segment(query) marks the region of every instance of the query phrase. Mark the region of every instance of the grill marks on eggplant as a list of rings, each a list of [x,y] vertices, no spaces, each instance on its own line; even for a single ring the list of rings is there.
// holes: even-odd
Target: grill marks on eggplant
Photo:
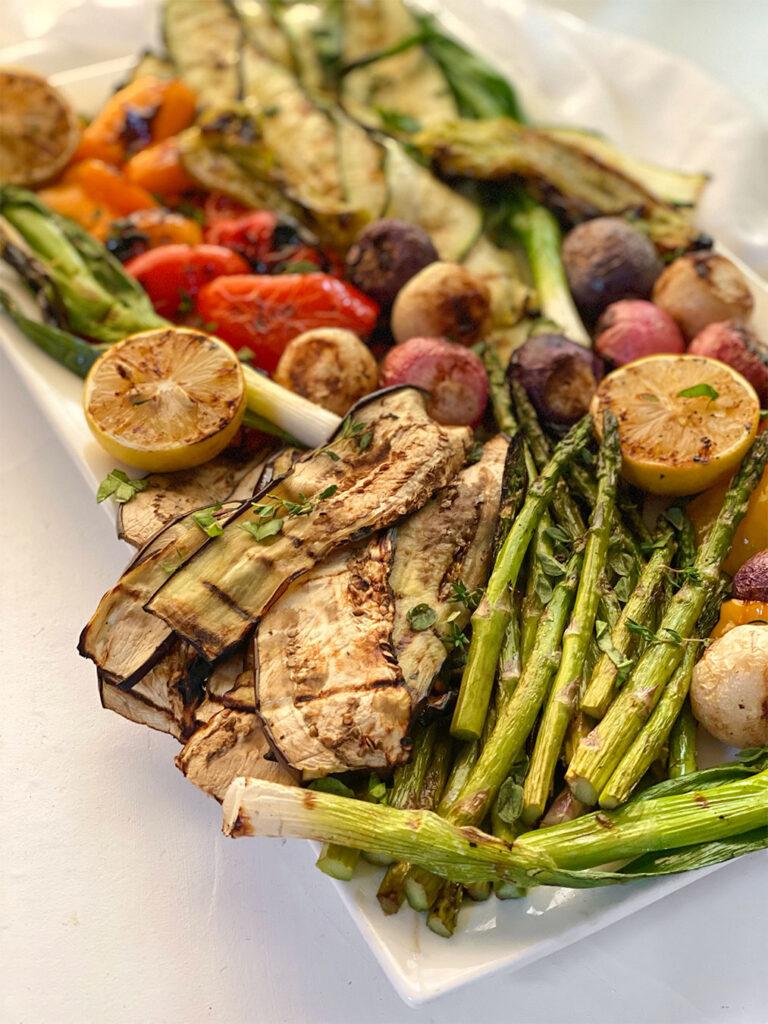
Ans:
[[[101,600],[93,616],[82,632],[78,646],[79,653],[95,662],[105,681],[129,689],[157,663],[167,656],[174,658],[179,654],[178,640],[166,624],[144,610],[144,604],[186,558],[199,549],[208,538],[190,514],[170,524],[141,550],[117,583]],[[180,649],[190,666],[199,655],[190,644],[186,644]],[[237,506],[222,507],[222,516],[232,512]]]
[[[468,428],[444,427],[429,418],[424,394],[409,387],[379,394],[357,406],[351,416],[371,436],[368,446],[359,444],[360,433],[346,439],[339,436],[329,446],[339,458],[336,462],[322,449],[305,456],[270,492],[280,498],[300,503],[302,496],[317,502],[307,516],[284,517],[282,532],[259,543],[241,527],[258,521],[250,504],[228,522],[222,535],[211,540],[170,577],[146,604],[147,609],[188,640],[210,659],[222,656],[242,641],[293,579],[306,573],[341,544],[370,535],[424,504],[433,493],[452,479],[463,463],[472,436]],[[321,500],[316,497],[332,486],[337,487],[333,495]],[[277,500],[264,495],[262,501]]]
[[[501,501],[502,481],[509,442],[505,436],[499,435],[484,445],[482,459],[462,470],[450,484],[435,495],[424,507],[396,527],[397,538],[390,581],[395,598],[393,645],[413,704],[417,708],[425,699],[448,653],[441,637],[447,629],[449,618],[461,629],[468,623],[470,613],[464,605],[449,600],[453,593],[452,585],[460,580],[471,590],[484,585],[488,574],[493,535]],[[420,604],[427,604],[437,615],[435,623],[427,630],[414,630],[408,620],[408,611]]]
[[[147,489],[136,494],[130,502],[119,506],[117,520],[118,536],[139,549],[177,517],[191,511],[224,502],[230,499],[243,500],[255,491],[268,460],[263,452],[244,462],[222,454],[204,465],[193,469],[165,474],[150,474]]]
[[[309,776],[362,768],[385,769],[407,760],[408,751],[404,744],[411,715],[411,703],[391,642],[395,610],[388,580],[392,556],[391,534],[384,533],[367,542],[359,542],[327,560],[291,588],[265,616],[255,637],[256,690],[259,713],[275,747],[288,763]]]

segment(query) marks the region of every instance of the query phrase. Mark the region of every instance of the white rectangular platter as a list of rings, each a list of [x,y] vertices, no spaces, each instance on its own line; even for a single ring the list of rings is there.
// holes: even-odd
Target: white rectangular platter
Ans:
[[[408,907],[390,919],[382,914],[375,897],[378,872],[366,865],[350,884],[333,883],[359,929],[401,997],[413,1006],[489,973],[521,967],[618,920],[703,876],[702,872],[619,888],[587,891],[541,889],[522,900],[468,905],[462,912],[456,936],[449,941],[436,937]],[[583,27],[545,17],[541,11],[512,4],[501,7],[490,0],[472,5],[472,29],[451,18],[451,7],[461,13],[467,6],[457,1],[443,5],[447,25],[509,73],[537,118],[605,129],[620,143],[631,144],[638,155],[660,158],[665,136],[669,142],[667,162],[673,166],[684,162],[671,139],[679,139],[687,92],[703,82],[711,89],[711,102],[727,116],[729,98],[697,74],[647,47],[623,39],[614,44],[634,57],[633,74],[662,75],[680,83],[677,114],[659,125],[635,116],[618,83],[609,91],[602,70],[580,60],[584,52],[592,59],[601,51]],[[80,410],[80,381],[27,342],[4,318],[0,318],[0,344],[42,411],[58,432],[92,490],[115,464],[91,439]],[[59,74],[55,79],[82,110],[94,109],[130,65],[130,60],[117,60]],[[729,186],[721,179],[711,214],[702,213],[702,226],[714,232],[728,222]],[[768,336],[768,286],[748,270],[755,297],[754,325]],[[740,252],[752,256],[749,229],[720,232]],[[313,870],[308,847],[302,888],[329,884],[329,880]],[[559,63],[548,89],[542,83],[553,54]],[[699,147],[699,157],[715,159],[705,140]],[[0,267],[0,286],[7,287],[11,279],[9,272]],[[501,41],[515,41],[505,52]],[[81,624],[72,622],[73,639]]]

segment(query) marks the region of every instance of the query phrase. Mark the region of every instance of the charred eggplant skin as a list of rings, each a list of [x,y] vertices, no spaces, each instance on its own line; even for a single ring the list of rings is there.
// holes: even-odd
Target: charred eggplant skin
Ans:
[[[308,571],[340,545],[369,535],[424,504],[433,493],[451,480],[463,465],[471,440],[471,431],[464,427],[444,427],[428,418],[424,393],[407,386],[377,393],[358,403],[329,444],[301,458],[287,475],[268,492],[255,499],[255,503],[275,502],[277,511],[309,499],[313,507],[302,515],[280,512],[281,528],[266,539],[255,541],[249,528],[258,524],[258,513],[248,501],[226,524],[222,535],[210,540],[156,591],[144,607],[190,641],[209,660],[223,656],[247,637],[265,612],[292,580]]]

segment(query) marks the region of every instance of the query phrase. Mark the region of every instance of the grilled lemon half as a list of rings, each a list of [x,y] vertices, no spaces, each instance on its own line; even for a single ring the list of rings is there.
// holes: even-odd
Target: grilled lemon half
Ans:
[[[169,327],[154,329],[130,336],[107,350],[94,364],[85,381],[82,404],[89,427],[102,447],[125,463],[152,472],[164,472],[195,467],[214,457],[230,443],[240,426],[247,403],[242,366],[233,350],[219,339],[194,329]]]
[[[681,496],[698,493],[737,467],[749,448],[757,432],[760,409],[756,391],[736,370],[714,359],[690,355],[660,355],[643,358],[619,368],[604,378],[593,397],[590,410],[599,436],[603,410],[610,407],[618,419],[622,454],[622,475],[631,483],[654,494]]]
[[[80,130],[76,114],[64,96],[42,76],[27,69],[2,67],[0,74],[0,183],[33,186],[43,183],[61,171],[72,156],[79,142]]]

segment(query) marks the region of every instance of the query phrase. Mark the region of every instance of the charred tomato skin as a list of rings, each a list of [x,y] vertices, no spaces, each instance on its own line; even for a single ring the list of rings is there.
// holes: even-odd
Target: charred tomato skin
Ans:
[[[236,349],[244,347],[253,351],[256,365],[267,372],[273,373],[285,349],[291,340],[309,330],[322,327],[346,328],[363,337],[369,334],[377,320],[379,309],[376,303],[350,285],[324,273],[286,274],[276,276],[245,274],[223,277],[208,284],[200,292],[197,302],[197,314],[221,337]]]
[[[125,263],[125,270],[141,284],[147,292],[158,315],[174,319],[193,310],[197,296],[203,286],[217,278],[228,275],[247,273],[250,268],[241,256],[227,248],[205,244],[194,246],[176,244],[153,248]]]

